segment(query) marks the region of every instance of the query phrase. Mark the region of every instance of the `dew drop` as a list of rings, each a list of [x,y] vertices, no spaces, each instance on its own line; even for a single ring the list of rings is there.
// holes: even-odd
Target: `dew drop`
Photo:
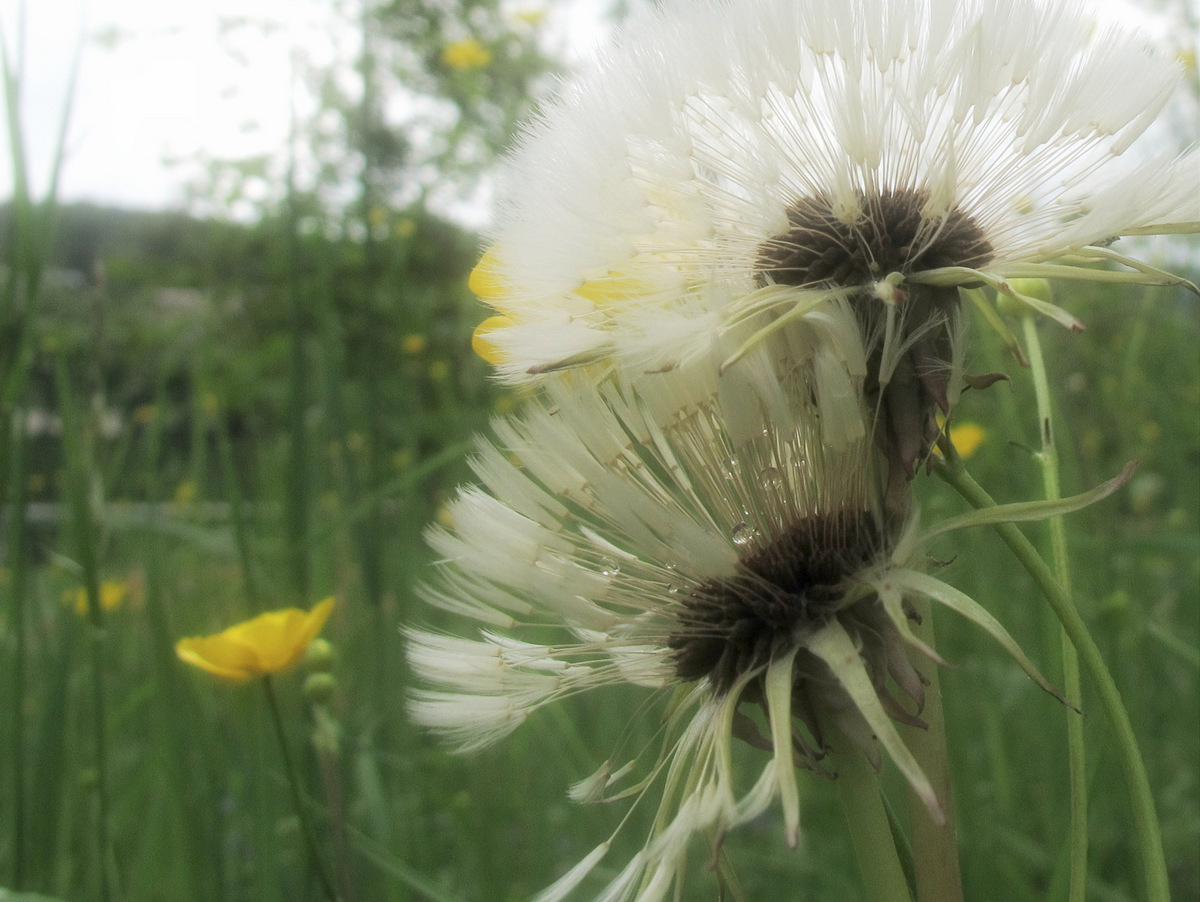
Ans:
[[[620,567],[616,560],[606,556],[599,561],[601,575],[612,578],[620,574]]]
[[[750,543],[755,537],[755,530],[748,524],[744,522],[740,522],[733,528],[731,536],[733,543],[738,546],[742,547]]]
[[[762,470],[760,474],[760,484],[763,489],[771,491],[781,489],[783,485],[783,479],[779,470],[774,467],[767,467]]]

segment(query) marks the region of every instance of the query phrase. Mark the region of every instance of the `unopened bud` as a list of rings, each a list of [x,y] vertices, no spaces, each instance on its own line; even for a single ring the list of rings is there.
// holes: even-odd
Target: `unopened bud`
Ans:
[[[332,698],[337,686],[336,680],[329,672],[318,672],[309,674],[304,683],[303,690],[305,697],[311,705],[326,706]]]
[[[336,663],[337,653],[332,643],[322,637],[316,637],[309,645],[305,653],[303,661],[304,667],[312,673],[327,673],[333,670]]]

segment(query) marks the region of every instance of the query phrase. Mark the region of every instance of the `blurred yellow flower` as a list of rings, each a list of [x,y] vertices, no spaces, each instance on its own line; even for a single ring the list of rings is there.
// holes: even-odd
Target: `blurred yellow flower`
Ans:
[[[135,422],[140,425],[146,425],[153,421],[157,414],[157,408],[155,404],[151,403],[146,403],[136,406],[132,413],[132,417]]]
[[[425,335],[418,333],[410,333],[403,337],[401,346],[404,353],[411,355],[419,354],[426,349],[428,343]]]
[[[987,434],[984,428],[974,423],[965,422],[951,427],[949,434],[952,443],[960,456],[965,459],[970,457],[979,449],[986,439]]]
[[[516,19],[525,23],[530,26],[536,27],[545,19],[547,12],[544,8],[534,8],[519,11],[515,13]]]
[[[329,596],[307,612],[293,608],[269,612],[235,625],[216,635],[181,639],[176,643],[175,650],[181,660],[223,679],[235,682],[245,682],[285,670],[301,659],[309,645],[322,629],[333,608],[335,599]]]
[[[100,585],[100,606],[102,611],[107,612],[117,609],[125,600],[129,592],[129,583],[122,581],[105,580]],[[85,587],[80,587],[73,592],[69,591],[64,593],[64,602],[70,603],[78,615],[86,616],[88,609],[87,593]]]
[[[429,378],[435,382],[442,382],[449,376],[450,372],[449,362],[440,359],[432,362],[429,367]]]
[[[178,485],[174,493],[173,500],[176,505],[185,506],[191,504],[196,498],[198,494],[198,488],[194,482],[185,480]]]
[[[410,237],[416,232],[416,224],[411,218],[401,218],[394,224],[394,233],[398,238],[405,239]]]
[[[490,51],[474,38],[469,38],[450,43],[442,50],[442,61],[449,67],[460,70],[475,69],[485,67],[491,62],[492,56]]]

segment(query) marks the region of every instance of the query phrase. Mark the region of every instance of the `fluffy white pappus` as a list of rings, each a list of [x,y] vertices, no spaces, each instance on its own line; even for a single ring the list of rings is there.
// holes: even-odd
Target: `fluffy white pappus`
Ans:
[[[1000,279],[1032,264],[1056,262],[1124,234],[1195,227],[1198,154],[1149,162],[1129,150],[1162,109],[1180,78],[1179,64],[1134,33],[1101,27],[1081,0],[677,0],[630,23],[616,44],[550,103],[528,130],[509,163],[506,193],[492,236],[491,282],[480,295],[503,315],[488,327],[489,356],[505,379],[522,382],[558,366],[612,358],[646,370],[707,353],[723,325],[755,291],[772,282],[865,288],[894,270],[906,276],[930,269],[981,268]],[[805,248],[803,265],[791,270],[771,256],[777,248]],[[848,260],[829,259],[849,243]]]
[[[863,359],[824,336],[806,338],[777,331],[765,343],[796,343],[796,355],[754,347],[734,379],[711,359],[656,373],[618,376],[579,391],[568,377],[551,381],[518,414],[494,423],[497,441],[481,443],[472,463],[481,484],[462,489],[429,539],[442,558],[421,594],[433,605],[469,621],[470,638],[412,626],[406,631],[409,664],[421,685],[409,695],[409,714],[462,753],[502,740],[542,707],[572,695],[618,685],[644,687],[660,701],[664,719],[653,745],[661,750],[630,786],[634,766],[604,767],[572,792],[578,800],[639,799],[654,786],[660,809],[643,848],[595,897],[620,902],[661,902],[682,877],[692,841],[705,836],[716,855],[727,832],[759,816],[778,799],[786,841],[798,844],[801,812],[796,763],[820,770],[824,730],[835,728],[879,767],[886,754],[935,817],[941,817],[940,802],[892,720],[913,723],[925,689],[908,651],[938,660],[913,633],[911,599],[923,596],[962,613],[995,637],[1042,686],[1047,685],[996,619],[960,592],[906,566],[924,544],[911,514],[892,508],[875,438],[865,432],[830,443],[819,394],[863,367]],[[538,897],[557,901],[578,890],[610,849],[605,842]],[[734,773],[733,740],[743,739],[766,753],[748,774]],[[829,303],[803,327],[840,332],[843,304]],[[845,404],[863,422],[862,396],[852,388]],[[1048,514],[1078,509],[1078,502],[1063,501]],[[1015,505],[1026,520],[1031,506]]]
[[[477,638],[462,638],[416,627],[406,631],[409,664],[423,685],[409,696],[410,716],[464,752],[501,740],[540,707],[577,692],[621,683],[686,694],[671,708],[668,749],[648,777],[663,784],[662,828],[605,892],[611,899],[661,899],[677,877],[691,839],[698,834],[724,832],[761,814],[779,793],[781,768],[770,759],[749,793],[740,796],[731,766],[732,722],[742,690],[768,668],[756,664],[719,692],[708,679],[681,679],[673,643],[685,625],[688,600],[704,587],[738,579],[745,561],[787,536],[796,521],[870,510],[879,492],[870,443],[864,438],[835,453],[820,438],[820,425],[811,412],[814,370],[792,365],[769,374],[784,407],[809,410],[783,427],[751,389],[720,388],[715,363],[706,362],[578,393],[559,381],[517,416],[495,423],[503,445],[481,444],[473,463],[482,486],[464,488],[450,507],[452,527],[433,527],[429,539],[444,559],[424,596],[435,604],[479,623]],[[560,899],[576,887],[607,851],[606,844],[546,891],[542,899]],[[724,424],[732,407],[752,437],[738,445]],[[599,795],[630,772],[628,766],[606,776],[589,794]],[[673,397],[659,421],[652,400]]]

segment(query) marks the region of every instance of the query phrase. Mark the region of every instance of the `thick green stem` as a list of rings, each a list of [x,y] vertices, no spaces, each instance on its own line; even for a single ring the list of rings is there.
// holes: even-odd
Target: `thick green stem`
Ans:
[[[928,680],[922,717],[928,729],[901,726],[902,735],[931,783],[945,813],[945,824],[939,825],[933,820],[924,802],[913,792],[909,792],[910,831],[915,869],[917,902],[959,902],[963,899],[945,724],[938,671],[932,664],[926,674]],[[930,648],[935,647],[931,605],[927,599],[913,598],[912,602],[921,618],[914,631]]]
[[[876,777],[866,759],[849,740],[836,731],[831,731],[830,751],[831,765],[837,776],[835,783],[854,848],[867,899],[873,902],[912,902]]]
[[[330,902],[338,902],[338,898],[319,851],[303,796],[297,772],[292,759],[286,737],[286,733],[273,683],[269,675],[264,675],[263,683],[275,731],[279,741],[287,780],[312,864],[317,874],[323,890]]]
[[[1085,624],[1068,597],[1034,547],[1013,523],[992,526],[1035,581],[1058,618],[1080,657],[1080,661],[1096,687],[1098,698],[1113,731],[1116,749],[1130,790],[1132,814],[1137,834],[1149,902],[1170,902],[1169,883],[1160,831],[1154,807],[1153,794],[1132,726],[1117,687]],[[997,503],[968,474],[954,455],[949,454],[947,463],[935,466],[936,472],[975,508],[993,507]]]
[[[1072,902],[1086,902],[1088,835],[1088,811],[1085,739],[1082,718],[1068,709],[1067,716],[1070,805],[1070,834],[1069,838],[1070,886],[1068,899]],[[1047,375],[1036,323],[1031,316],[1023,320],[1024,335],[1034,384],[1042,446],[1040,459],[1045,497],[1049,500],[1061,499],[1058,459]],[[1070,572],[1064,520],[1059,516],[1049,519],[1051,551],[1058,583],[1069,605],[1072,597]],[[1082,691],[1078,655],[1064,627],[1060,634],[1065,699],[1077,709],[1082,709]]]

